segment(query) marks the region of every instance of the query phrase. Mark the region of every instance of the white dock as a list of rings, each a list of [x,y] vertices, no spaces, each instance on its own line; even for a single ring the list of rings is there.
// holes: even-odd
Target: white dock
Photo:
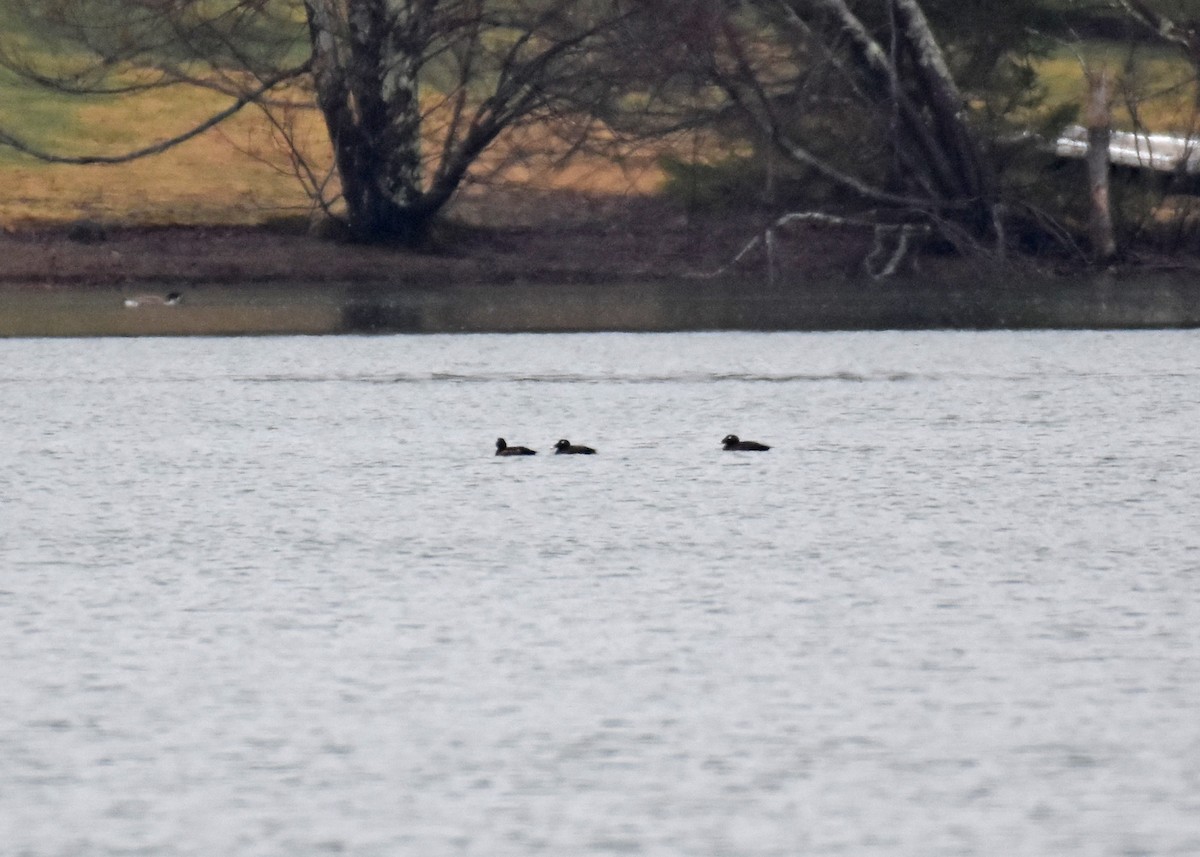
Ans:
[[[1116,165],[1166,172],[1175,172],[1181,170],[1190,175],[1200,174],[1200,136],[1183,137],[1164,134],[1140,133],[1124,131],[1112,131],[1110,137],[1109,152],[1110,162]],[[1087,129],[1079,125],[1072,125],[1065,129],[1056,142],[1055,151],[1059,157],[1081,159],[1085,157],[1088,149]]]

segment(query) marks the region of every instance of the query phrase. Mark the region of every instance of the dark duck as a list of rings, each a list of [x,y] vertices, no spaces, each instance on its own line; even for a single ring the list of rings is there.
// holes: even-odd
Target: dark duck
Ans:
[[[555,450],[555,454],[582,454],[589,455],[596,454],[596,450],[588,446],[571,444],[569,440],[561,439],[554,445]]]
[[[508,446],[506,442],[502,437],[496,440],[496,456],[522,456],[535,455],[536,451],[523,446]]]
[[[724,437],[722,441],[723,449],[729,451],[765,451],[771,448],[767,445],[753,441],[743,441],[736,435],[731,434]]]

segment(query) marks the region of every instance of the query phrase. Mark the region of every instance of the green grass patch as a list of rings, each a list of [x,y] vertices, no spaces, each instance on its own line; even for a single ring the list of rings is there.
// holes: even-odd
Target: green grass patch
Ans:
[[[80,104],[80,99],[33,86],[6,69],[0,68],[0,126],[32,145],[52,145],[57,141],[78,139],[84,136],[85,130],[78,120],[76,110]],[[12,149],[0,146],[0,167],[27,159]]]
[[[1195,72],[1178,51],[1167,47],[1142,44],[1131,45],[1094,40],[1074,46],[1062,46],[1037,63],[1038,80],[1046,89],[1046,105],[1084,104],[1087,96],[1084,64],[1095,73],[1106,69],[1113,78],[1113,123],[1120,128],[1143,127],[1157,132],[1188,133],[1196,130],[1198,117],[1197,110]]]

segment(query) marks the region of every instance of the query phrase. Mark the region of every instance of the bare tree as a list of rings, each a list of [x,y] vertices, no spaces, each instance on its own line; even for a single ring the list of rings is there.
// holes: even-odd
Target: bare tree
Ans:
[[[659,100],[673,92],[676,104],[701,104],[703,115],[720,123],[735,122],[801,173],[811,175],[869,206],[886,208],[911,218],[939,221],[961,234],[982,237],[993,232],[999,200],[992,164],[973,124],[968,98],[960,91],[939,42],[918,0],[876,0],[852,5],[845,0],[750,0],[737,4],[706,0],[669,0],[664,18],[686,28],[686,33],[648,29],[643,35],[661,56],[672,58],[652,92]],[[690,83],[690,95],[680,92]],[[687,117],[686,106],[677,115]]]
[[[1158,41],[1172,46],[1181,51],[1196,72],[1200,73],[1200,4],[1181,0],[1169,4],[1150,2],[1146,0],[1110,0],[1111,5],[1142,26],[1145,31]]]
[[[418,245],[426,239],[431,224],[484,153],[501,135],[520,124],[572,109],[593,86],[594,44],[610,35],[623,16],[612,4],[595,0],[224,0],[60,0],[52,5],[35,0],[13,0],[26,23],[25,33],[39,33],[55,43],[58,51],[19,50],[14,37],[1,43],[0,62],[30,81],[62,91],[78,93],[131,93],[155,87],[198,87],[223,93],[229,104],[204,120],[170,138],[126,152],[71,155],[37,146],[11,129],[0,129],[0,144],[44,160],[65,163],[115,163],[156,154],[193,137],[251,105],[266,110],[307,102],[319,109],[327,129],[350,233],[358,240]],[[326,186],[314,177],[310,187]]]

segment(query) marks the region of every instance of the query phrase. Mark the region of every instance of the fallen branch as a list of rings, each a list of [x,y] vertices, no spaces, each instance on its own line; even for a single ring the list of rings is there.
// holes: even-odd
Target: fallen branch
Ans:
[[[867,229],[874,230],[873,248],[863,260],[863,268],[872,279],[881,280],[894,275],[908,253],[911,236],[929,234],[931,230],[927,224],[890,224],[811,211],[807,212],[794,212],[783,215],[767,227],[762,234],[755,236],[747,242],[731,261],[714,272],[697,275],[707,278],[715,278],[728,272],[761,243],[765,247],[768,270],[768,280],[771,285],[776,283],[775,233],[779,228],[795,223],[805,223],[824,226]],[[877,262],[886,252],[884,238],[896,235],[896,244],[886,262],[880,267]]]

